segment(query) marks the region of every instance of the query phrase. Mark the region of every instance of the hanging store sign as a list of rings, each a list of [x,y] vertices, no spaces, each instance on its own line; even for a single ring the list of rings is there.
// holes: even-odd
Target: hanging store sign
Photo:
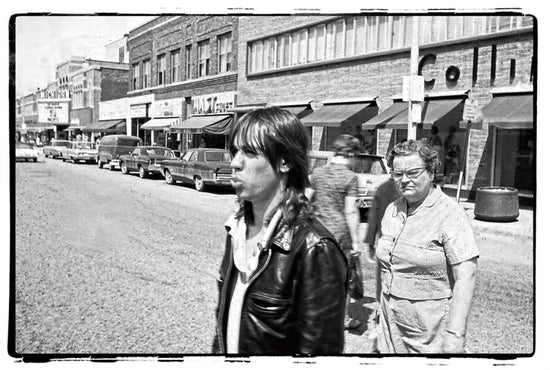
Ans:
[[[69,101],[40,101],[37,103],[38,113],[38,122],[42,123],[65,124],[69,124]]]
[[[130,117],[135,118],[147,117],[146,106],[145,104],[142,104],[138,105],[131,105],[130,108]]]
[[[232,91],[233,92],[223,92],[212,94],[192,97],[192,114],[195,115],[207,114],[224,113],[230,111],[235,105],[236,96],[236,92]]]
[[[180,117],[182,114],[183,98],[176,98],[174,99],[170,99],[160,100],[152,102],[151,113],[151,117]]]

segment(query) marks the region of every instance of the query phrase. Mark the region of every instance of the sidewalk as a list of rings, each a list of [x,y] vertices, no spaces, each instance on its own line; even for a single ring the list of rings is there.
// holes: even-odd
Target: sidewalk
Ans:
[[[484,221],[476,219],[474,213],[475,203],[461,200],[460,204],[465,210],[467,214],[470,218],[474,229],[476,232],[489,233],[509,237],[529,238],[533,239],[534,235],[534,211],[531,209],[519,209],[519,216],[516,221],[508,222],[496,222]]]

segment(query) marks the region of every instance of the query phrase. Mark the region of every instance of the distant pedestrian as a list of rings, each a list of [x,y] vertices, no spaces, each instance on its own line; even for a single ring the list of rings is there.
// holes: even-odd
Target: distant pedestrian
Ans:
[[[359,141],[361,152],[365,144],[365,138],[363,134],[362,135],[362,130],[361,126],[357,125],[355,128],[355,133],[354,137]]]
[[[367,133],[367,134],[363,148],[363,151],[368,154],[375,154],[376,146],[376,142],[375,131],[370,129]]]
[[[214,344],[214,352],[254,355],[341,354],[344,346],[344,330],[345,298],[347,287],[347,268],[345,256],[328,230],[308,213],[308,201],[304,194],[308,182],[308,136],[304,127],[294,114],[276,107],[258,109],[245,114],[234,127],[229,140],[233,172],[231,181],[238,198],[238,210],[226,221],[227,239],[218,282],[220,292],[217,313],[217,334]]]
[[[379,352],[384,353],[461,353],[465,351],[464,344],[468,315],[474,294],[476,265],[479,254],[473,230],[466,214],[462,208],[433,184],[434,174],[440,163],[437,152],[424,141],[409,140],[394,147],[388,155],[388,163],[392,170],[391,174],[398,187],[401,197],[388,206],[382,219],[381,232],[376,252],[381,272],[382,287],[380,324],[382,335],[378,340]]]
[[[460,161],[461,149],[458,140],[456,136],[456,128],[454,127],[450,127],[449,134],[445,140],[443,145],[445,154],[444,173],[448,183],[455,183],[458,177],[458,174],[460,170]]]
[[[361,251],[359,233],[360,214],[356,202],[358,194],[358,179],[356,174],[350,169],[360,148],[359,140],[349,135],[339,135],[333,144],[334,156],[328,164],[314,169],[311,176],[311,181],[313,192],[311,200],[314,215],[330,230],[345,253],[348,259],[348,265],[352,262],[352,258],[358,257]],[[357,327],[361,324],[358,320],[350,319],[348,309],[350,299],[349,293],[346,302],[346,318],[345,325],[346,329],[352,329]],[[362,281],[351,281],[352,284],[362,284]]]

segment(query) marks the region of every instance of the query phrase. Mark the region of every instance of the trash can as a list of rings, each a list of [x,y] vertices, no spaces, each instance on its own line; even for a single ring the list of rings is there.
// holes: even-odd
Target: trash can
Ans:
[[[476,218],[484,221],[505,222],[515,221],[519,215],[518,189],[507,187],[480,187],[476,191],[474,214]]]

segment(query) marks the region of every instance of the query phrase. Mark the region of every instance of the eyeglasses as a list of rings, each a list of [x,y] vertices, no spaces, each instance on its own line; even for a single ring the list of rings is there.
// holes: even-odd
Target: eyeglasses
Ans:
[[[418,166],[420,167],[416,167],[410,168],[403,172],[404,171],[390,171],[390,174],[394,180],[401,180],[405,174],[409,179],[414,179],[418,177],[426,170],[426,166]]]

